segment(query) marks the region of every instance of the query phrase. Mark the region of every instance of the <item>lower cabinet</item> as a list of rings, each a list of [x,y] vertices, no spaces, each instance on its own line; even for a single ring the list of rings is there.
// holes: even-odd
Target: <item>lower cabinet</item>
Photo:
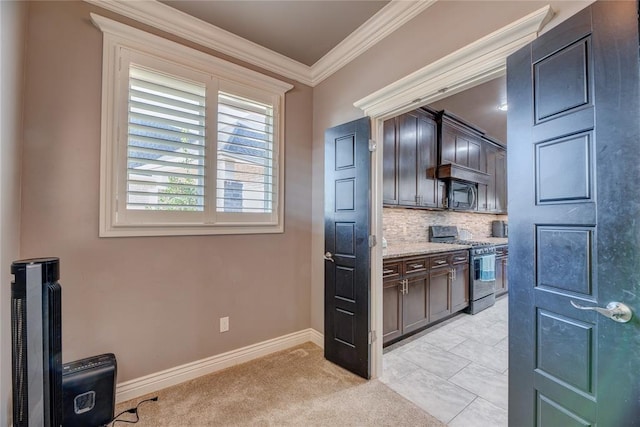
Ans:
[[[384,280],[383,287],[383,342],[394,340],[402,336],[403,332],[403,297],[404,281],[396,279]]]
[[[460,251],[428,256],[402,258],[384,261],[383,268],[383,345],[411,333],[424,328],[430,324],[447,317],[467,307],[469,303],[469,266],[468,251]]]
[[[429,279],[429,321],[432,322],[439,320],[451,314],[450,292],[451,290],[451,269],[444,267],[438,267],[430,272]]]
[[[430,321],[429,316],[428,296],[429,288],[428,275],[422,275],[418,277],[406,279],[406,290],[403,299],[403,334],[417,330],[427,325]]]
[[[496,297],[504,294],[508,292],[508,276],[507,272],[508,264],[508,246],[496,246],[496,265],[495,269],[496,277]]]
[[[454,264],[452,270],[453,274],[451,289],[451,312],[454,313],[461,311],[469,306],[470,284],[470,276],[468,254],[463,263],[458,261],[457,265],[454,256]]]

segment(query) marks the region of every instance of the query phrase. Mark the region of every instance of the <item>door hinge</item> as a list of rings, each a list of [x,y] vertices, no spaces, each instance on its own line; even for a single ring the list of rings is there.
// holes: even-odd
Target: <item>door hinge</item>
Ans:
[[[376,150],[377,146],[376,141],[372,139],[369,139],[369,150],[370,152],[374,152]]]
[[[370,235],[368,240],[369,246],[370,248],[374,247],[377,243],[377,240],[375,235]]]
[[[376,336],[375,331],[369,331],[368,336],[368,344],[371,345],[376,340]]]

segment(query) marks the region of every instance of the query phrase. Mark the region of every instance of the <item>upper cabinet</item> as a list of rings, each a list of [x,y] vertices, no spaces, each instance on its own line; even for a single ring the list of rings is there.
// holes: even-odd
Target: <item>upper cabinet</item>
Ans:
[[[440,127],[440,145],[441,147],[440,164],[452,163],[472,169],[477,171],[486,172],[483,151],[483,131],[474,127],[448,112],[444,111],[438,116],[438,120]]]
[[[437,113],[427,108],[421,108],[385,121],[383,125],[384,136],[383,145],[384,152],[383,163],[383,202],[385,206],[439,209],[444,208],[446,180],[436,178],[463,179],[478,183],[478,212],[491,213],[506,213],[506,150],[502,144],[484,135],[484,131],[445,111]]]
[[[437,125],[433,111],[418,109],[388,120],[384,122],[383,193],[383,204],[411,207],[441,208],[443,199],[444,183],[434,178],[437,165]]]
[[[506,150],[498,141],[485,137],[483,141],[483,149],[485,156],[485,161],[486,171],[490,178],[488,184],[478,184],[478,211],[490,213],[503,214],[507,214],[507,183]]]

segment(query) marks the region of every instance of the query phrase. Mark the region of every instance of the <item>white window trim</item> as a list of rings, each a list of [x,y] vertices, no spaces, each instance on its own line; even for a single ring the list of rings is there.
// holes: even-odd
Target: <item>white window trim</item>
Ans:
[[[100,186],[100,220],[99,237],[107,237],[234,234],[280,233],[284,231],[284,111],[284,95],[293,85],[231,63],[196,50],[92,13],[91,18],[93,22],[103,33],[102,109]],[[212,74],[235,85],[247,87],[254,91],[272,95],[274,101],[274,119],[277,123],[277,135],[274,135],[274,149],[277,150],[278,161],[276,221],[266,223],[246,221],[240,222],[222,220],[213,224],[194,223],[176,224],[122,224],[117,222],[117,195],[118,175],[116,171],[117,161],[118,115],[122,104],[116,99],[119,71],[119,53],[122,47],[184,66],[199,72]]]

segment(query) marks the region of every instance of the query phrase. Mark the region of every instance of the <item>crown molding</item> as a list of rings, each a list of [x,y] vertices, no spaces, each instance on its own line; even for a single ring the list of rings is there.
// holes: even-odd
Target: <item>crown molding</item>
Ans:
[[[432,5],[438,0],[402,1],[393,0],[316,62],[311,68],[311,79],[314,86],[318,84],[343,67],[426,9]]]
[[[119,0],[83,0],[86,2],[201,45],[272,72],[310,86],[316,85],[337,71],[411,19],[433,4],[437,0],[423,0],[415,1],[393,0],[351,34],[311,67],[185,13],[155,0],[141,1]]]
[[[312,84],[309,67],[301,63],[192,16],[157,1],[97,0],[84,0],[86,2],[111,11],[201,45],[267,70],[308,85]]]
[[[540,30],[550,21],[554,14],[553,9],[548,5],[462,48],[389,85],[354,103],[356,107],[364,110],[365,115],[381,118],[433,102],[504,74],[506,69],[506,59],[509,55],[536,38]]]

